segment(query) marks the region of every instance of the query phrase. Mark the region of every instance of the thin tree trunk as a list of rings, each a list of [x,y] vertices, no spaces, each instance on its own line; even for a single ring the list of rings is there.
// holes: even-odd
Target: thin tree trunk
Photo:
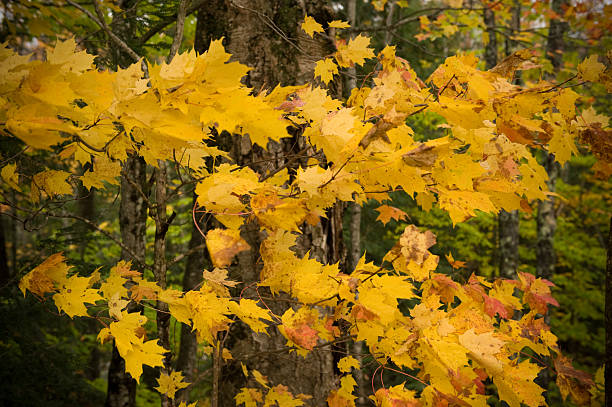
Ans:
[[[300,24],[306,13],[322,24],[331,21],[332,12],[325,0],[300,1],[296,0],[229,0],[224,3],[217,1],[210,2],[198,15],[199,19],[215,14],[216,22],[226,22],[224,27],[212,24],[212,30],[226,34],[226,47],[235,59],[253,68],[246,79],[246,83],[258,91],[262,88],[272,89],[276,84],[289,85],[307,82],[313,78],[314,61],[332,52],[331,40],[319,34],[313,40],[300,30]],[[285,347],[286,340],[276,329],[269,329],[270,336],[255,334],[238,321],[232,327],[225,343],[237,359],[242,354],[261,354],[261,356],[243,360],[248,369],[257,369],[274,385],[283,384],[295,395],[302,393],[312,395],[312,399],[306,401],[306,405],[317,406],[325,405],[326,398],[335,381],[332,356],[329,350],[312,352],[305,358],[292,354],[265,354],[266,351]],[[273,170],[286,163],[289,157],[307,146],[305,140],[296,132],[293,137],[269,144],[265,150],[252,145],[246,137],[233,136],[230,153],[237,164],[248,164],[263,159],[270,160],[268,164],[252,167],[260,172]],[[309,249],[312,256],[324,262],[337,261],[342,256],[341,241],[341,211],[336,208],[329,210],[328,221],[317,227],[305,226],[298,243],[298,254],[305,254]],[[238,254],[238,269],[231,272],[246,285],[259,280],[260,269],[258,248],[264,237],[256,224],[250,223],[243,227],[242,236],[251,245],[252,250]],[[235,404],[234,397],[241,387],[247,386],[246,378],[240,373],[240,360],[224,362],[221,358],[215,358],[215,371],[221,374],[218,392],[218,406],[230,406]],[[214,37],[207,26],[198,21],[197,44],[204,44]],[[275,303],[267,305],[276,313],[282,315],[286,309],[286,304]],[[290,171],[302,163],[296,160]]]
[[[495,29],[495,13],[485,4],[483,12],[483,19],[488,37],[488,41],[485,47],[484,53],[484,57],[487,69],[493,68],[497,63],[498,58],[497,57],[498,47],[496,34]]]
[[[394,12],[396,6],[395,1],[389,1],[387,4],[387,13],[385,21],[386,28],[384,41],[386,46],[387,45],[391,43],[392,33],[392,28],[391,27],[393,23]]]
[[[125,246],[141,259],[145,260],[145,248],[147,207],[141,193],[147,191],[146,176],[146,164],[141,157],[131,156],[126,159],[122,172],[121,183],[121,197],[119,218],[122,240]],[[125,370],[125,363],[119,354],[114,343],[108,375],[107,397],[104,407],[131,407],[135,406],[136,387],[137,383]],[[133,0],[121,0],[116,3],[122,11],[114,15],[110,26],[114,34],[128,43],[135,37],[135,18],[136,8]],[[113,67],[126,67],[131,64],[132,58],[109,41],[110,62]],[[132,261],[133,266],[139,271],[144,271],[142,265],[127,252],[122,249],[121,258],[126,261]],[[142,312],[142,307],[132,302],[128,306],[129,312]]]
[[[193,383],[196,379],[197,365],[197,340],[196,335],[188,325],[182,323],[181,328],[181,334],[178,357],[176,365],[176,370],[182,372],[185,378],[185,382]],[[194,252],[187,256],[185,270],[183,278],[183,289],[185,292],[193,289],[202,281],[202,272],[208,263],[206,255],[207,251],[203,248]],[[204,239],[194,223],[192,227],[190,240],[188,246],[188,250],[192,250],[204,243]],[[189,388],[178,391],[177,396],[177,402],[185,401],[187,404],[191,401],[189,395]],[[200,229],[206,234],[206,225],[200,225]],[[197,198],[194,193],[193,204],[195,204]]]
[[[519,242],[520,238],[519,233],[519,214],[517,210],[508,212],[504,210],[501,210],[498,217],[498,225],[499,235],[500,277],[510,279],[515,278],[519,263]],[[520,30],[520,1],[515,0],[512,9],[512,16],[510,30],[510,34],[512,35]],[[507,56],[513,53],[517,43],[507,38],[505,42],[505,54]],[[489,51],[494,54],[497,61],[497,49]],[[489,34],[495,36],[492,25]],[[516,78],[515,83],[519,82],[521,78]],[[494,15],[491,24],[495,24]],[[497,41],[494,41],[495,47],[497,47]]]
[[[141,157],[131,156],[126,160],[121,179],[121,197],[119,215],[119,222],[123,244],[141,259],[145,259],[145,235],[146,229],[147,207],[141,192],[146,193],[146,164]],[[136,382],[125,370],[125,363],[119,354],[117,349],[114,345],[108,376],[108,387],[105,407],[130,407],[135,406]],[[126,261],[132,261],[133,267],[139,271],[143,271],[142,265],[127,252],[122,249],[121,258]],[[138,312],[142,308],[131,302],[128,308],[130,312]]]
[[[0,217],[0,288],[4,287],[10,279],[10,272],[9,268],[6,248],[5,229],[3,217]]]
[[[606,330],[605,355],[605,406],[612,406],[612,216],[610,219],[610,226],[607,247],[607,257],[605,289],[605,326]]]
[[[166,279],[167,268],[166,259],[166,237],[169,224],[169,220],[166,213],[167,207],[167,175],[166,162],[158,159],[158,167],[156,171],[155,196],[156,196],[155,207],[156,208],[155,221],[154,259],[153,270],[155,281],[162,289],[166,289],[167,284]],[[157,300],[157,332],[159,340],[159,344],[166,349],[170,350],[170,340],[169,333],[170,315],[168,311],[168,304]],[[169,350],[164,356],[163,365],[161,369],[162,373],[168,375],[171,370],[171,362],[172,354]],[[172,404],[171,400],[165,395],[161,395],[161,407],[170,407]]]
[[[553,276],[556,260],[556,256],[553,245],[554,237],[557,225],[555,207],[555,198],[551,195],[548,199],[539,203],[537,219],[537,262],[536,267],[538,276],[549,279]],[[547,56],[554,68],[556,73],[562,66],[563,62],[562,58],[565,47],[564,35],[568,28],[568,24],[556,18],[551,18],[549,26],[549,32],[547,40]],[[544,157],[544,165],[549,176],[547,183],[548,188],[551,192],[555,191],[556,180],[558,176],[560,168],[553,155],[546,153]],[[560,15],[563,15],[563,6],[568,4],[567,0],[552,0],[551,7],[554,12]]]
[[[542,278],[549,279],[553,276],[556,262],[556,254],[554,248],[554,237],[557,225],[557,217],[555,209],[555,197],[549,196],[547,200],[540,201],[538,206],[537,223],[537,240],[536,255],[537,261],[536,266],[537,276]],[[555,192],[555,185],[559,170],[559,165],[555,161],[553,154],[545,154],[544,161],[544,165],[549,177],[547,184],[548,188],[551,192]]]

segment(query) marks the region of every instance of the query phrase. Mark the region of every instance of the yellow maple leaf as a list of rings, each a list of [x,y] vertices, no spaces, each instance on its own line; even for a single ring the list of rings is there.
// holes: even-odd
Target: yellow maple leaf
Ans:
[[[460,344],[470,351],[469,355],[489,372],[490,375],[495,375],[501,373],[502,369],[502,361],[497,357],[495,355],[501,352],[505,342],[502,340],[494,336],[493,332],[488,332],[480,334],[476,334],[473,328],[458,337]]]
[[[111,269],[109,276],[102,283],[100,287],[100,291],[104,297],[104,298],[108,299],[112,298],[116,294],[120,297],[127,297],[127,293],[128,289],[124,285],[127,280],[122,276],[118,270],[119,264]]]
[[[240,252],[251,249],[246,241],[240,237],[240,231],[232,229],[211,229],[206,236],[206,242],[213,264],[217,267],[224,267],[230,265],[234,256]]]
[[[47,60],[50,64],[59,65],[63,65],[62,69],[67,72],[80,73],[91,68],[94,60],[94,56],[88,54],[84,51],[75,52],[76,43],[73,37],[64,41],[57,41],[56,46],[47,52]]]
[[[130,288],[130,295],[131,299],[138,302],[145,298],[153,300],[157,300],[157,292],[161,291],[161,287],[155,282],[146,280],[140,277],[136,277],[133,279],[136,284]]]
[[[93,283],[93,277],[81,277],[74,275],[63,282],[59,292],[53,296],[53,300],[60,311],[64,311],[69,317],[80,316],[87,316],[87,310],[85,303],[93,304],[97,301],[103,299],[96,289],[87,288]]]
[[[176,290],[172,289],[167,289],[165,290],[161,290],[158,294],[158,300],[166,303],[169,307],[169,311],[178,321],[183,323],[189,326],[190,322],[191,310],[187,301],[183,295],[183,291]]]
[[[57,195],[68,194],[72,194],[72,186],[66,182],[67,178],[71,175],[69,172],[56,170],[47,170],[34,175],[32,181],[31,197],[34,202],[38,202],[40,198],[41,192],[43,192],[49,197],[53,197]]]
[[[226,315],[231,314],[230,308],[230,302],[228,298],[220,297],[208,283],[204,283],[199,290],[191,290],[185,294],[185,298],[191,310],[191,316],[193,327],[197,334],[198,342],[206,341],[212,343],[215,334],[228,328],[230,321]]]
[[[121,174],[121,166],[119,162],[110,160],[105,156],[95,158],[93,171],[88,171],[82,176],[80,178],[85,188],[90,189],[93,187],[100,189],[104,188],[103,181],[107,182],[112,185],[119,185],[119,181],[117,179]]]
[[[151,367],[163,366],[164,355],[167,351],[162,347],[157,344],[157,340],[151,340],[144,342],[142,338],[139,338],[133,345],[132,350],[127,351],[122,357],[124,358],[126,367],[125,369],[138,383],[142,372],[142,366],[147,365]]]
[[[268,378],[262,374],[262,373],[255,369],[254,368],[251,372],[256,381],[263,386],[267,388],[269,388],[268,382]]]
[[[242,298],[239,303],[234,302],[230,302],[230,310],[251,328],[254,332],[265,332],[268,325],[261,321],[263,320],[268,321],[273,321],[269,313],[266,309],[257,306],[257,301],[249,299]]]
[[[379,216],[375,220],[380,221],[384,224],[386,224],[392,219],[399,221],[405,219],[408,217],[407,213],[397,208],[390,206],[386,205],[382,205],[375,209],[379,212]]]
[[[346,45],[342,44],[339,45],[335,56],[337,62],[340,67],[349,67],[355,65],[353,64],[362,65],[365,61],[365,59],[374,57],[373,49],[369,47],[371,39],[360,34],[358,36],[348,42]]]
[[[67,273],[71,267],[66,264],[63,252],[59,252],[50,256],[42,263],[36,267],[23,277],[19,283],[19,287],[25,297],[26,289],[41,297],[50,292],[56,291],[58,285],[65,281],[67,277]]]
[[[338,67],[331,58],[326,58],[326,59],[318,61],[316,63],[314,74],[315,77],[320,77],[322,82],[326,84],[333,80],[333,75],[338,73]]]
[[[312,38],[313,38],[315,31],[319,33],[324,32],[323,27],[318,23],[316,21],[313,17],[306,15],[304,21],[301,26],[302,30],[303,30]]]
[[[332,28],[339,28],[337,29],[349,28],[350,26],[351,25],[347,22],[339,20],[334,20],[329,23],[329,27]]]
[[[598,55],[589,55],[583,62],[579,64],[577,68],[578,72],[582,79],[587,81],[594,82],[598,81],[601,73],[605,70],[605,65],[598,62]]]
[[[0,175],[5,182],[12,188],[18,191],[22,191],[18,185],[19,181],[19,175],[16,171],[16,164],[8,164],[1,169]]]
[[[340,360],[337,365],[339,370],[344,373],[350,372],[351,368],[360,369],[360,365],[358,360],[351,356],[348,356],[341,359]]]
[[[121,299],[119,293],[115,293],[108,301],[109,315],[119,321],[122,317],[122,311],[126,308],[130,301]]]
[[[498,390],[500,400],[507,402],[510,407],[520,407],[522,403],[530,407],[536,407],[546,404],[542,395],[543,389],[537,384],[534,381],[542,369],[537,365],[528,361],[520,363],[516,362],[504,365],[503,373],[493,377],[493,381]]]
[[[257,403],[263,401],[263,396],[260,390],[253,388],[241,388],[239,393],[234,397],[237,405],[243,404],[247,407],[257,407]]]
[[[174,399],[176,391],[188,387],[190,383],[184,382],[183,381],[184,378],[182,373],[174,371],[169,374],[165,374],[164,372],[160,373],[160,376],[157,380],[159,386],[154,388],[162,394],[164,394],[171,399]]]

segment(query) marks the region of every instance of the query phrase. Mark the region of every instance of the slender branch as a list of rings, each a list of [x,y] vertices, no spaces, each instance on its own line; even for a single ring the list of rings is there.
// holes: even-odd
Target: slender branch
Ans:
[[[292,164],[299,158],[302,153],[306,152],[308,148],[305,148],[292,157],[284,164],[275,169],[269,173],[261,176],[258,182],[262,182],[272,177],[284,169],[288,167]]]
[[[24,148],[17,153],[12,156],[7,158],[1,162],[0,163],[0,167],[3,166],[10,161],[16,158],[20,155],[24,153],[29,147],[30,146],[25,146]]]
[[[115,34],[111,30],[106,23],[100,10],[96,0],[93,1],[94,7],[99,18],[98,18],[92,13],[88,10],[79,4],[72,0],[66,0],[67,3],[78,9],[85,14],[101,28],[105,31],[110,38],[120,47],[137,63],[141,58],[134,50]]]
[[[138,39],[138,44],[141,46],[148,42],[150,39],[166,27],[177,21],[178,16],[178,12],[166,17],[161,20],[153,26],[144,34]],[[185,16],[189,15],[196,11],[200,8],[207,3],[207,0],[196,0],[191,2],[191,3],[186,9]]]
[[[565,84],[571,81],[577,77],[578,77],[578,74],[575,74],[568,79],[548,89],[538,92],[539,93],[545,93],[553,91],[561,87]]]
[[[176,54],[179,48],[183,38],[184,26],[185,21],[187,4],[190,0],[180,0],[177,15],[176,25],[176,29],[172,44],[169,53],[167,60],[168,64]]]
[[[176,256],[176,257],[168,262],[168,267],[170,267],[175,264],[179,262],[185,258],[207,247],[206,244],[201,244],[197,246],[196,246],[181,254]]]
[[[152,267],[146,264],[146,262],[142,259],[120,240],[101,228],[90,220],[86,218],[76,215],[69,213],[58,213],[46,212],[47,216],[55,218],[68,218],[78,220],[86,224],[93,229],[101,233],[114,242],[133,257],[136,261],[144,267],[148,269],[152,269]]]

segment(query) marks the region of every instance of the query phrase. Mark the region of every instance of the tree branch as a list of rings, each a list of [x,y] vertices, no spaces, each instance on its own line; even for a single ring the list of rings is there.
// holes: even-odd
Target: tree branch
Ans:
[[[143,45],[147,42],[160,31],[177,20],[178,12],[177,14],[173,14],[161,20],[155,25],[148,30],[145,34],[138,39],[138,44]],[[185,16],[189,15],[196,11],[208,1],[206,0],[194,0],[186,9]]]
[[[109,37],[120,47],[137,63],[141,58],[134,50],[115,34],[112,31],[108,26],[104,20],[103,16],[99,8],[96,0],[93,1],[94,7],[99,18],[98,18],[92,13],[88,10],[79,4],[72,0],[66,0],[68,4],[69,4],[78,9],[89,17],[93,21],[102,29],[106,32]]]
[[[190,0],[180,0],[177,15],[176,25],[176,29],[172,44],[168,55],[167,62],[170,63],[173,58],[176,54],[179,48],[183,38],[185,17],[186,17],[186,10],[187,4]]]
[[[68,213],[57,213],[47,212],[46,215],[50,217],[58,218],[62,218],[73,219],[78,220],[86,224],[93,229],[101,233],[121,247],[124,250],[128,253],[139,263],[145,268],[152,269],[152,267],[146,264],[146,262],[134,253],[131,249],[118,239],[109,233],[102,229],[90,220],[86,218],[76,215]]]

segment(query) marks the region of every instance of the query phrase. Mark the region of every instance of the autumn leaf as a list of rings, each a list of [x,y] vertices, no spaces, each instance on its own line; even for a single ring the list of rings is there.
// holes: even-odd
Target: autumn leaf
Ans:
[[[103,299],[96,289],[88,288],[92,283],[92,277],[81,277],[74,275],[63,281],[59,291],[53,297],[54,302],[60,311],[64,311],[69,317],[80,316],[87,316],[87,310],[85,303],[93,304],[97,301]]]
[[[329,23],[329,27],[332,28],[339,28],[337,29],[349,28],[350,26],[351,25],[347,22],[339,20],[334,20]]]
[[[230,310],[244,322],[255,332],[266,332],[267,324],[262,321],[273,321],[268,311],[263,308],[257,306],[257,301],[248,299],[242,298],[239,303],[233,302],[230,303]]]
[[[601,73],[605,70],[605,65],[601,64],[598,60],[598,55],[591,55],[577,66],[578,72],[582,79],[592,82],[597,82]]]
[[[72,186],[66,182],[67,178],[71,175],[68,172],[55,170],[47,170],[34,175],[32,179],[31,197],[33,202],[37,202],[40,198],[41,193],[45,193],[49,197],[53,197],[57,195],[68,194],[72,194]]]
[[[315,77],[320,77],[322,82],[326,84],[333,80],[333,75],[338,73],[338,68],[331,58],[327,58],[323,60],[317,61],[314,72]]]
[[[126,308],[130,301],[121,299],[120,294],[116,292],[113,296],[108,299],[109,315],[119,321],[122,317],[122,311]]]
[[[302,30],[304,30],[312,39],[315,32],[319,33],[324,32],[323,27],[318,23],[316,21],[313,17],[306,15],[304,21],[301,26]]]
[[[453,269],[457,269],[465,267],[466,263],[467,262],[455,260],[452,255],[453,254],[449,252],[445,257],[446,259]]]
[[[67,273],[71,267],[66,264],[63,252],[59,252],[50,256],[42,263],[27,274],[20,280],[19,287],[25,297],[26,289],[41,297],[47,293],[56,291],[59,285],[65,281],[67,277]]]
[[[18,191],[22,191],[18,185],[19,181],[19,176],[16,170],[16,164],[7,164],[1,169],[0,175],[5,182],[12,188]]]
[[[251,249],[246,241],[240,237],[240,231],[231,229],[211,229],[206,236],[206,242],[213,264],[217,267],[221,267],[222,268],[229,265],[236,254],[243,251]]]
[[[350,372],[351,368],[360,369],[360,365],[358,361],[354,357],[350,356],[348,356],[341,359],[340,360],[337,365],[339,370],[344,373],[346,373]]]
[[[157,380],[159,386],[154,388],[162,394],[165,394],[168,398],[173,399],[175,398],[175,393],[179,390],[188,387],[190,383],[184,382],[183,381],[184,378],[182,372],[173,371],[169,375],[163,372],[160,373],[160,376]]]
[[[208,281],[211,283],[225,286],[234,287],[239,283],[228,279],[228,271],[225,269],[216,268],[211,271],[204,270],[202,274],[203,279]]]
[[[379,216],[375,219],[379,221],[386,225],[391,219],[398,221],[406,219],[408,217],[407,213],[397,208],[390,206],[386,205],[382,205],[375,209],[379,212]]]
[[[263,396],[260,390],[252,388],[248,388],[242,387],[234,398],[237,406],[243,403],[245,407],[257,407],[257,403],[263,401]]]
[[[358,36],[351,40],[345,45],[339,43],[335,57],[337,62],[340,67],[349,67],[355,64],[359,65],[363,65],[365,59],[374,57],[374,53],[372,48],[369,48],[370,42],[369,38],[359,34]]]
[[[142,372],[142,366],[145,365],[153,367],[163,366],[163,362],[164,356],[167,351],[162,347],[157,344],[157,340],[151,340],[144,342],[140,337],[133,345],[132,349],[128,351],[122,356],[125,360],[126,372],[130,374],[138,383]]]
[[[428,231],[422,233],[413,225],[408,225],[405,229],[400,239],[399,244],[401,248],[401,253],[407,260],[412,261],[420,265],[431,255],[428,249],[436,243],[436,237],[432,232]]]

